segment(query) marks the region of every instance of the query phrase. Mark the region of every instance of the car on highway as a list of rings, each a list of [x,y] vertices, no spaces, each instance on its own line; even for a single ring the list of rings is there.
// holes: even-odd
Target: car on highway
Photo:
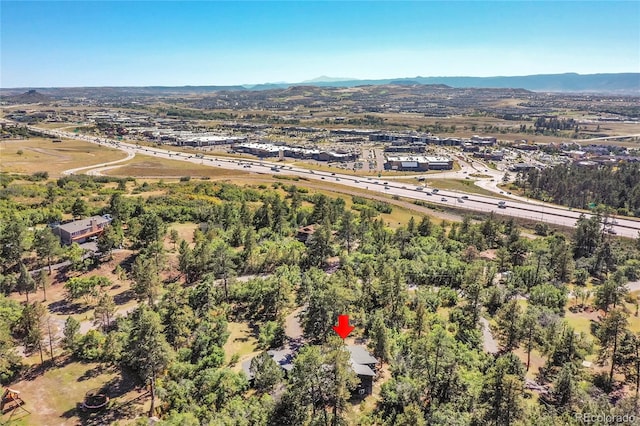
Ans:
[[[442,197],[440,201],[445,202],[449,201],[446,199],[448,198],[443,197]]]
[[[617,234],[616,230],[612,228],[609,228],[605,231],[608,233],[613,235]]]
[[[431,191],[435,194],[436,194],[440,191],[436,188]]]
[[[335,176],[335,173],[331,173],[331,176]]]
[[[461,198],[457,198],[457,202],[459,203],[463,203],[465,201]]]
[[[464,200],[468,200],[469,198],[468,196],[464,195],[460,197],[460,198]]]
[[[336,181],[340,181],[340,178],[336,178]]]
[[[423,191],[424,189],[424,188],[420,186],[421,187],[416,187],[415,190],[418,191]]]
[[[497,205],[498,205],[499,208],[503,208],[504,210],[506,208],[506,204],[505,201],[499,201]]]

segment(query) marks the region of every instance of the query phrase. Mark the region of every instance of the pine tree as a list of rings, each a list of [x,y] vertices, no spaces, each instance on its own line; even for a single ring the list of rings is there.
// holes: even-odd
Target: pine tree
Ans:
[[[39,258],[46,261],[50,275],[53,271],[51,266],[53,258],[61,253],[61,248],[59,238],[55,235],[48,226],[39,231],[36,231],[34,238],[34,247]]]
[[[391,345],[389,331],[385,325],[380,311],[376,311],[373,318],[369,334],[371,339],[371,345],[373,349],[374,356],[383,362],[388,362],[391,354]]]
[[[600,341],[601,348],[600,351],[600,360],[610,357],[611,363],[609,374],[609,384],[613,383],[613,376],[617,366],[618,355],[620,339],[627,330],[628,321],[625,313],[620,309],[612,309],[607,315],[601,323],[597,336]]]
[[[17,281],[17,287],[20,292],[24,292],[26,295],[26,299],[28,305],[29,302],[29,293],[36,290],[36,283],[31,274],[22,262],[20,265],[20,272]]]
[[[520,306],[516,299],[510,301],[499,310],[496,316],[497,328],[495,335],[503,348],[504,351],[511,351],[519,346],[521,335],[521,325],[520,323],[522,315]]]
[[[150,417],[155,415],[156,383],[156,379],[165,371],[173,357],[173,353],[163,334],[159,315],[145,305],[141,305],[133,312],[131,328],[125,350],[125,359],[128,366],[138,373],[141,379],[150,384],[151,394],[151,406],[149,412]]]
[[[265,350],[251,360],[250,371],[253,376],[254,386],[259,392],[267,393],[273,391],[276,385],[282,381],[284,377],[284,374],[281,368]]]

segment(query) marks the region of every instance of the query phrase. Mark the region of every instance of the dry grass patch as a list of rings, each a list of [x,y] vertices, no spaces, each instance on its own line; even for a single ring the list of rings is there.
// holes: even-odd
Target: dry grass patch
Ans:
[[[477,186],[475,185],[474,181],[470,180],[448,179],[435,179],[429,180],[427,186],[443,190],[448,190],[457,191],[493,197],[506,198],[496,193]]]
[[[46,171],[53,177],[60,176],[62,171],[69,169],[118,160],[126,157],[125,153],[116,149],[109,148],[87,142],[64,138],[62,142],[54,143],[51,139],[43,138],[31,138],[22,140],[4,140],[0,142],[0,171],[31,174],[35,172]]]
[[[236,353],[239,358],[236,364],[231,367],[235,371],[241,371],[243,362],[251,358],[259,353],[257,341],[252,330],[250,328],[248,324],[243,322],[229,322],[228,325],[229,337],[223,347],[225,353],[226,361],[229,362]]]
[[[221,167],[200,165],[178,160],[171,160],[159,158],[153,158],[153,156],[139,155],[135,158],[122,166],[105,171],[104,175],[127,177],[152,177],[156,178],[173,177],[179,178],[184,176],[217,178],[240,177],[248,175],[248,173],[239,171],[229,170]]]

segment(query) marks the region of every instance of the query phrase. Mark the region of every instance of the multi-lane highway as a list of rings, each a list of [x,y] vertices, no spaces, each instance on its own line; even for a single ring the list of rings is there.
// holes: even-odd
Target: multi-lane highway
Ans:
[[[127,153],[127,159],[66,171],[70,173],[92,169],[118,167],[112,165],[129,159],[139,154],[209,166],[260,174],[283,174],[297,176],[304,179],[329,182],[368,191],[428,202],[435,205],[444,205],[461,209],[486,213],[493,212],[503,215],[570,227],[574,226],[581,213],[566,208],[537,201],[533,202],[518,198],[508,199],[447,190],[437,190],[427,187],[396,182],[391,179],[355,176],[283,165],[278,162],[253,159],[236,159],[214,155],[190,154],[164,149],[148,147],[109,139],[76,134],[62,131],[30,127],[32,130],[58,137],[72,138],[117,148]],[[622,217],[611,218],[606,228],[612,234],[633,238],[639,236],[640,222]]]

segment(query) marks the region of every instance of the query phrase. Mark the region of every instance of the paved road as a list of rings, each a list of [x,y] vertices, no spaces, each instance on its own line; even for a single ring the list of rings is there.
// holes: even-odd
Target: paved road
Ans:
[[[498,353],[499,351],[498,345],[491,332],[489,323],[486,318],[481,317],[480,319],[481,327],[482,325],[483,348],[485,352],[492,354]]]
[[[516,199],[506,201],[503,209],[498,206],[499,201],[505,202],[503,198],[446,190],[441,190],[436,194],[426,190],[418,191],[414,185],[398,183],[384,177],[380,178],[364,177],[306,169],[291,166],[285,167],[280,163],[273,161],[246,159],[237,159],[212,155],[192,155],[164,149],[140,146],[108,139],[76,134],[57,130],[44,129],[28,126],[34,130],[47,133],[53,136],[79,139],[106,146],[115,147],[125,152],[130,156],[141,154],[159,158],[171,159],[209,166],[252,173],[273,175],[278,174],[292,175],[309,180],[322,180],[364,190],[416,200],[426,201],[432,204],[449,206],[461,209],[487,213],[492,212],[506,216],[521,218],[563,226],[573,227],[581,213],[562,207],[535,201],[535,202]],[[635,239],[640,231],[640,222],[618,216],[612,228],[616,234]],[[114,162],[80,168],[84,170],[106,167]],[[468,199],[461,199],[462,195]]]

